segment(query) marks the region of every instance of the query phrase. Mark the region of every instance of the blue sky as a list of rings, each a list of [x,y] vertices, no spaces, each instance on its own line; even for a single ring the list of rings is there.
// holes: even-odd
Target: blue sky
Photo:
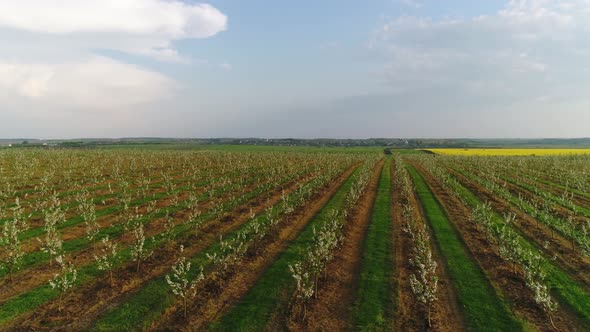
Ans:
[[[50,3],[40,0],[25,0],[0,5],[0,37],[6,46],[0,51],[0,137],[27,137],[50,138],[151,136],[174,137],[539,137],[590,137],[590,102],[587,93],[590,83],[590,23],[590,3],[584,0],[565,1],[547,0],[476,1],[378,0],[265,1],[213,0],[209,2],[170,0],[91,1],[87,0],[61,0]]]

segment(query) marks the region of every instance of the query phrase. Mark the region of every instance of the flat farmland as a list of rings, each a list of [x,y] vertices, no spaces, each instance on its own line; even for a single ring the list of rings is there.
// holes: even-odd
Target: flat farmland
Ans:
[[[214,147],[171,149],[147,146],[130,148],[80,149],[0,149],[0,330],[5,331],[351,331],[590,331],[590,155],[574,152],[549,156],[537,149],[491,156],[490,150],[424,151],[369,148]]]

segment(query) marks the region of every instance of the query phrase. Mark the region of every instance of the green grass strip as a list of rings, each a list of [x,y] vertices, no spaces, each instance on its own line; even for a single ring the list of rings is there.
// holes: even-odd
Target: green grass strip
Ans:
[[[571,232],[571,228],[568,227],[569,223],[558,217],[550,213],[546,213],[547,218],[543,218],[535,217],[538,210],[532,204],[527,201],[520,201],[518,197],[508,190],[507,190],[500,186],[496,185],[495,189],[492,190],[494,194],[498,196],[510,204],[517,209],[528,215],[532,218],[540,222],[549,228],[555,231],[569,241],[574,240],[577,245],[582,245],[584,239],[578,235],[581,233]],[[454,168],[454,170],[468,179],[477,183],[488,189],[487,184],[494,184],[494,183],[484,178],[458,168]]]
[[[22,270],[30,268],[42,263],[50,259],[49,254],[39,250],[25,253],[20,269]],[[94,243],[85,236],[81,236],[67,241],[63,241],[62,248],[63,253],[69,253],[76,252],[91,246]],[[108,235],[111,239],[115,239],[121,236],[125,232],[123,224],[119,223],[115,223],[100,230],[96,237],[98,239]],[[131,202],[130,207],[138,206],[146,203],[152,200],[160,200],[171,195],[167,192],[163,192],[144,198],[140,198]],[[97,217],[102,217],[123,210],[123,205],[117,205],[97,211]],[[76,216],[61,224],[61,228],[84,222],[81,216]],[[177,206],[168,207],[163,210],[172,213],[179,211],[187,207],[184,201]],[[161,212],[154,218],[149,215],[143,216],[141,221],[146,224],[166,214]],[[42,228],[36,228],[30,230],[38,233],[26,235],[29,237],[40,236],[46,231]],[[184,191],[190,190],[190,186],[183,186],[174,191],[180,193]],[[202,193],[199,197],[199,201],[207,201],[209,197],[206,193]],[[217,190],[216,195],[222,195],[232,188],[229,187],[222,190]],[[0,278],[4,277],[8,274],[8,270],[0,270]],[[300,173],[292,175],[288,180],[293,179],[297,176],[301,175],[308,171],[306,170]],[[249,184],[255,183],[260,176],[247,183]],[[203,180],[199,185],[206,184]],[[261,186],[266,186],[266,183]]]
[[[363,246],[363,253],[357,299],[353,312],[355,330],[364,331],[376,331],[393,330],[393,303],[391,277],[393,270],[392,248],[391,197],[391,158],[387,158],[380,177],[376,199],[373,208],[370,225]]]
[[[565,202],[561,197],[556,196],[548,191],[543,191],[545,197],[554,203],[562,207],[571,211],[575,210],[585,216],[590,218],[590,209],[577,205],[574,203]],[[520,181],[513,177],[501,176],[501,180],[502,179],[512,184],[528,191],[536,197],[543,199],[543,197],[538,197],[541,196],[536,193],[542,190],[533,185],[528,184]]]
[[[141,330],[149,326],[160,317],[165,310],[174,304],[177,299],[171,292],[163,274],[151,282],[130,297],[127,301],[108,312],[95,323],[93,330],[98,331],[129,330]],[[220,243],[216,242],[189,259],[193,267],[189,273],[189,279],[194,278],[200,265],[208,273],[213,264],[207,256],[220,252]],[[231,241],[244,229],[253,221],[251,220],[234,230],[223,236],[226,241]],[[266,218],[266,214],[262,213],[255,218]],[[287,196],[291,198],[297,195],[295,191]],[[280,218],[277,209],[273,218]]]
[[[23,293],[11,299],[0,306],[0,327],[20,315],[35,309],[40,305],[56,298],[59,294],[57,290],[52,290],[48,284],[44,284],[25,293]],[[92,263],[78,268],[78,277],[76,281],[76,285],[81,285],[104,273],[104,272],[97,269],[96,263]],[[257,196],[264,194],[267,190],[263,188],[259,188],[242,196],[237,200],[231,203],[224,204],[224,211],[228,211],[236,208],[240,205]],[[119,252],[118,263],[115,268],[122,266],[131,260],[131,254],[130,247],[126,247]],[[167,239],[157,236],[147,240],[145,245],[147,250],[153,250],[164,244]],[[173,238],[180,239],[190,230],[190,226],[185,224],[178,224],[173,230]],[[162,211],[153,215],[150,220],[160,218],[166,216],[166,211]],[[200,218],[206,221],[213,219],[212,213],[205,213]],[[182,204],[169,210],[171,212],[182,210],[185,206]],[[282,183],[288,182],[292,177],[287,177]]]
[[[451,280],[455,286],[459,303],[462,309],[468,329],[475,331],[518,331],[523,330],[523,326],[518,322],[504,301],[496,293],[478,264],[470,257],[456,231],[450,223],[442,207],[430,190],[423,177],[409,164],[407,168],[413,180],[427,219],[432,229],[437,246],[445,260]]]
[[[556,182],[552,180],[548,180],[543,178],[537,177],[529,173],[524,171],[519,171],[522,176],[540,183],[559,189],[566,190],[569,192],[572,192],[580,196],[587,197],[585,198],[590,198],[590,193],[583,191],[580,190],[571,186],[566,186],[560,183]]]
[[[550,261],[550,257],[548,257],[540,250],[540,246],[526,240],[518,228],[514,229],[521,235],[519,241],[525,248],[529,249],[545,258],[543,267],[547,275],[546,280],[551,288],[553,293],[557,295],[561,303],[565,305],[581,319],[585,330],[590,330],[590,295],[586,288],[580,285],[576,282],[564,271]],[[472,208],[484,203],[472,192],[457,182],[455,189],[458,195]],[[504,225],[504,220],[498,212],[494,212],[493,221],[498,225]]]
[[[85,235],[69,240],[63,242],[62,247],[62,253],[70,253],[79,251],[89,247],[94,243],[92,242]],[[21,270],[28,269],[44,262],[50,259],[49,254],[39,250],[24,254],[21,266]],[[114,223],[111,225],[100,229],[96,237],[98,239],[108,235],[111,239],[115,239],[121,236],[124,232],[124,226],[120,223]],[[132,207],[141,205],[152,200],[158,200],[168,196],[168,193],[160,193],[148,198],[144,198],[133,201],[130,205]],[[97,217],[100,217],[112,214],[123,209],[122,205],[118,205],[97,211]],[[60,224],[61,228],[68,226],[72,226],[83,222],[82,216],[77,216],[69,219],[66,223]],[[34,237],[40,237],[45,231],[42,227],[29,230],[36,234],[27,234],[27,238]],[[185,207],[185,202],[183,202],[177,207],[167,207],[170,212],[180,211],[180,207]],[[156,219],[148,215],[144,215],[141,220],[145,224]],[[3,269],[0,273],[0,278],[5,277],[9,272]],[[206,199],[206,194],[201,194],[200,199]],[[182,187],[178,192],[190,189]],[[165,215],[165,213],[160,213],[156,216]]]
[[[332,210],[344,208],[347,194],[359,173],[358,168],[353,175],[349,177],[317,215],[308,223],[302,232],[280,256],[264,273],[244,297],[231,310],[210,326],[210,329],[220,331],[263,331],[271,318],[276,309],[280,307],[281,301],[285,299],[285,295],[291,293],[294,288],[294,281],[287,267],[302,257],[313,242],[313,226],[319,225],[327,220]]]

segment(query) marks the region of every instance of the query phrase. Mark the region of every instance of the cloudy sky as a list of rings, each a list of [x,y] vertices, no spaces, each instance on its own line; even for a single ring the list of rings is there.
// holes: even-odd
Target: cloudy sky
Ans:
[[[150,136],[173,137],[436,137],[590,137],[590,0],[557,1],[551,0],[323,0],[279,1],[257,0],[211,0],[203,4],[195,0],[9,0],[0,2],[0,137],[57,138]]]

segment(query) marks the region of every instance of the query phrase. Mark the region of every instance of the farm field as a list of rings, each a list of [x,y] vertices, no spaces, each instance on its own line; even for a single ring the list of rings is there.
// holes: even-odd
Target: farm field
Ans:
[[[91,149],[0,149],[0,331],[355,331],[590,331],[590,151],[580,149],[475,149],[385,150],[381,148],[319,148],[230,146],[178,148],[144,146]]]

